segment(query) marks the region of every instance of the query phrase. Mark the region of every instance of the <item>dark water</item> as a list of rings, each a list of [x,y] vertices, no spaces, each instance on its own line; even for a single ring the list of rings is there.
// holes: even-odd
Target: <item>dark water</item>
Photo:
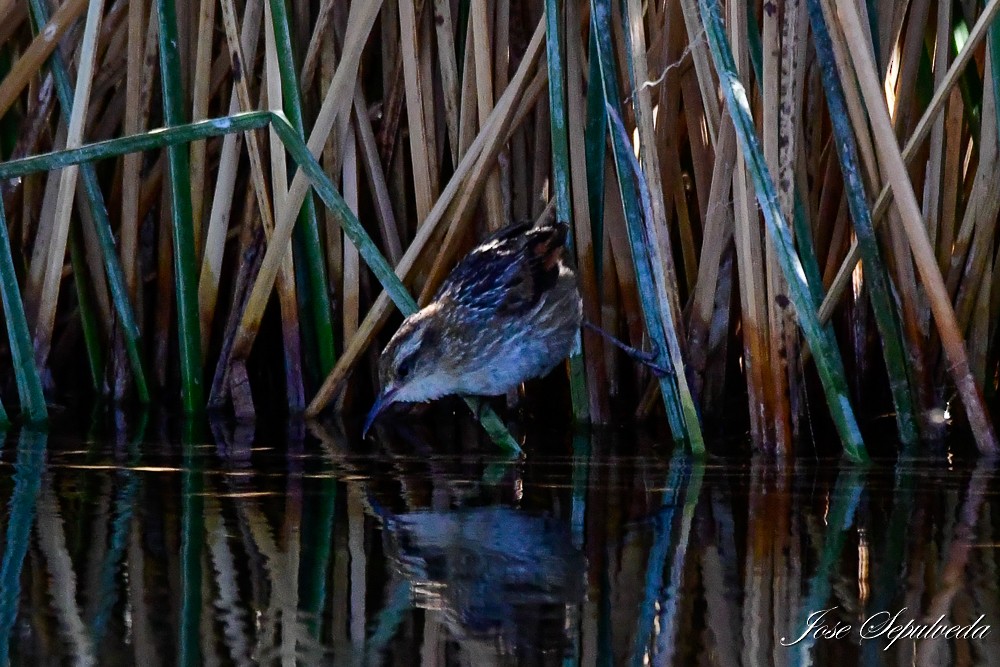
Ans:
[[[57,429],[52,435],[10,432],[0,453],[0,663],[121,665],[230,664],[445,665],[543,664],[576,665],[981,665],[1000,663],[997,477],[991,464],[930,460],[858,469],[814,460],[781,469],[764,460],[694,462],[630,430],[530,438],[528,460],[505,464],[489,446],[456,446],[474,427],[428,444],[427,434],[405,433],[382,445],[347,440],[334,425],[261,429],[129,423],[90,429]],[[889,641],[911,620],[966,627],[961,638]],[[805,631],[809,613],[827,609],[823,624],[840,638],[808,637],[786,648]]]

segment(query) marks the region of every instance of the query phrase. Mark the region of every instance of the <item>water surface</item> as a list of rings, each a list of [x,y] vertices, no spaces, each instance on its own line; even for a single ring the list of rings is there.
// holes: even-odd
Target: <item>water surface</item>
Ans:
[[[634,430],[532,435],[526,461],[506,462],[490,446],[455,444],[478,437],[470,424],[456,432],[384,434],[381,443],[350,440],[334,425],[243,427],[120,420],[90,430],[59,427],[51,434],[10,431],[0,452],[0,664],[171,665],[175,664],[524,665],[971,665],[1000,664],[997,521],[1000,512],[995,471],[991,464],[932,459],[854,468],[833,460],[800,462],[782,468],[764,459],[694,461]],[[941,627],[972,626],[961,639],[890,640],[896,626],[939,619]],[[825,610],[826,639],[819,622],[807,633],[810,614]],[[875,622],[896,615],[879,635]]]

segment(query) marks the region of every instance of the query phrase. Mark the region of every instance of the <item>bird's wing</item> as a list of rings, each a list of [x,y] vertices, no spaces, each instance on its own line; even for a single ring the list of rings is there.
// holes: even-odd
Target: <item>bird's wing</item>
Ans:
[[[515,315],[533,307],[545,292],[554,286],[558,278],[560,261],[566,237],[566,225],[555,223],[532,228],[528,225],[520,225],[503,230],[469,253],[450,274],[439,291],[437,299],[449,299],[464,307],[479,311],[484,315],[496,313]]]

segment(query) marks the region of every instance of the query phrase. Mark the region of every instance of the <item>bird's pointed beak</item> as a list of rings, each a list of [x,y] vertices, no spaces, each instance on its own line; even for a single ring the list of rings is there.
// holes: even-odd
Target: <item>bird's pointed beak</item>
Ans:
[[[388,387],[379,394],[367,415],[363,428],[362,438],[366,437],[367,433],[374,422],[381,412],[389,405],[393,402],[393,396],[398,392],[398,387]]]

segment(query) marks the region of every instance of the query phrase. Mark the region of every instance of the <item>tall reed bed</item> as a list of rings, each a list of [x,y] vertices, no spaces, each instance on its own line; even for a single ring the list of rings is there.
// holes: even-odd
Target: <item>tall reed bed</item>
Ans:
[[[664,420],[677,444],[703,453],[706,435],[749,429],[754,447],[785,456],[824,429],[836,432],[847,458],[865,460],[864,427],[890,414],[905,451],[941,436],[949,420],[970,426],[981,453],[998,452],[988,409],[996,407],[1000,357],[1000,297],[998,125],[1000,27],[992,27],[1000,0],[978,3],[794,0],[743,3],[714,0],[367,0],[363,2],[247,0],[90,1],[0,0],[0,176],[3,192],[0,274],[9,363],[0,396],[29,422],[45,421],[49,402],[75,397],[176,404],[191,414],[212,406],[248,419],[280,402],[291,414],[353,409],[369,395],[375,354],[402,314],[427,302],[458,258],[483,236],[514,221],[554,217],[569,224],[586,317],[634,345],[654,350],[668,373],[656,378],[587,329],[566,368],[566,397],[576,421],[607,422],[625,415]],[[498,440],[518,448],[493,411],[470,404]]]

